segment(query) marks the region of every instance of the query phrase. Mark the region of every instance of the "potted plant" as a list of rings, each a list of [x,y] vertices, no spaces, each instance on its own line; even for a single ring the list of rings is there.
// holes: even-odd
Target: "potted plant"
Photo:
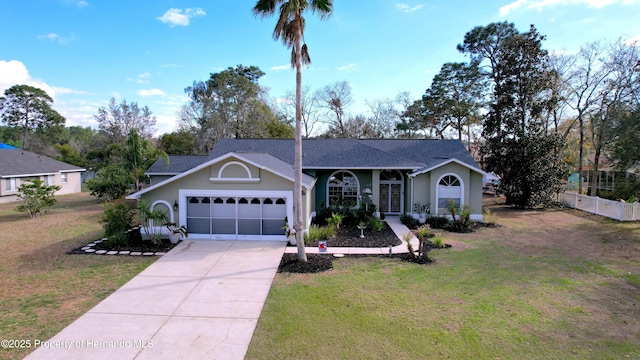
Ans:
[[[174,223],[170,222],[170,223],[165,224],[169,232],[169,239],[172,244],[176,244],[177,243],[182,239],[184,239],[188,237],[188,231],[186,227],[187,226],[181,225],[183,226],[178,227],[176,223]]]

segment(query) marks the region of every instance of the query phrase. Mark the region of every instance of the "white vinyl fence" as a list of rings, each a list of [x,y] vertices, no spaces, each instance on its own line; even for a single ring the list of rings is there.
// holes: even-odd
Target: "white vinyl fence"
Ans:
[[[564,192],[559,195],[559,201],[566,206],[621,221],[635,221],[640,220],[640,203],[627,203],[620,201],[615,201],[583,195],[571,192]]]

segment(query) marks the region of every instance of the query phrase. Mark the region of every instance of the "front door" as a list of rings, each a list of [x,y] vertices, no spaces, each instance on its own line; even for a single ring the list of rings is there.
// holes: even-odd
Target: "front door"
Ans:
[[[402,186],[402,182],[385,182],[380,184],[380,209],[379,209],[381,213],[401,213]]]

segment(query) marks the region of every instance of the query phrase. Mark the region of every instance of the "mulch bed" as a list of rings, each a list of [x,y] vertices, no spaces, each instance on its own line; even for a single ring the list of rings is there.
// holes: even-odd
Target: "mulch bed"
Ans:
[[[141,238],[139,229],[130,231],[128,244],[125,246],[112,247],[106,240],[98,240],[94,241],[95,245],[91,247],[93,249],[97,251],[102,250],[110,251],[114,250],[119,251],[142,252],[142,253],[151,252],[168,252],[181,242],[173,244],[167,239],[162,239],[160,243],[155,244],[148,240],[143,241]],[[81,249],[87,246],[86,244],[71,250],[67,254],[86,254],[95,255],[95,253],[88,253]]]
[[[301,262],[297,260],[297,253],[285,253],[282,258],[277,271],[279,273],[317,273],[334,269],[333,268],[333,261],[340,258],[335,257],[331,254],[307,254],[307,262]],[[422,265],[430,264],[434,261],[428,257],[413,258],[410,254],[406,253],[405,254],[381,255],[366,255],[362,254],[354,255],[346,255],[345,257],[353,258],[368,257],[393,258]]]
[[[370,229],[364,229],[364,239],[360,239],[360,230],[355,226],[341,226],[338,230],[335,237],[328,240],[326,245],[329,247],[362,247],[371,248],[395,246],[402,244],[400,240],[387,224],[385,222],[385,229],[381,231],[373,231]],[[316,243],[307,246],[318,246],[318,244]]]

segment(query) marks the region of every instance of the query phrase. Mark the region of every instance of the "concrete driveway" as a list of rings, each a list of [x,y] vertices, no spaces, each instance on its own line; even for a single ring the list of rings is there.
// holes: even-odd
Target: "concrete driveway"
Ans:
[[[29,355],[28,359],[243,359],[245,355],[273,279],[286,246],[286,242],[252,241],[190,241],[186,240],[173,249],[96,306]]]

